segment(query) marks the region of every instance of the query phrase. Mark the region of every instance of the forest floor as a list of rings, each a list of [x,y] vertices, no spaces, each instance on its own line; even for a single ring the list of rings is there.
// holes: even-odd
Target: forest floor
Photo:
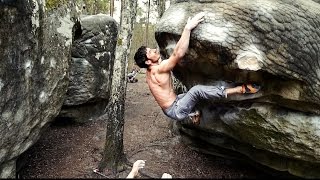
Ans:
[[[204,155],[193,150],[181,143],[179,135],[171,131],[171,120],[165,116],[155,101],[148,88],[144,78],[145,74],[137,74],[138,83],[128,83],[125,107],[124,144],[124,150],[126,157],[130,163],[134,163],[138,159],[146,160],[145,166],[140,172],[138,178],[160,178],[164,172],[171,174],[173,178],[212,178],[216,179],[225,178],[229,179],[246,178],[252,178],[269,177],[265,173],[246,163],[213,156]],[[17,178],[39,178],[43,179],[52,178],[110,178],[93,172],[93,169],[97,167],[100,160],[104,145],[106,124],[104,121],[98,119],[82,124],[63,123],[59,122],[53,123],[43,134],[37,143],[32,147],[23,155],[25,163],[19,172]],[[129,168],[121,173],[118,178],[125,178],[131,169]]]

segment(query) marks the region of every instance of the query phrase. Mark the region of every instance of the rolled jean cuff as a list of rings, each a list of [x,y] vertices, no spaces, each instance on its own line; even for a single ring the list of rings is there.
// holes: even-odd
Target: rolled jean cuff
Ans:
[[[221,86],[222,92],[225,98],[227,98],[227,94],[226,89],[224,86]]]

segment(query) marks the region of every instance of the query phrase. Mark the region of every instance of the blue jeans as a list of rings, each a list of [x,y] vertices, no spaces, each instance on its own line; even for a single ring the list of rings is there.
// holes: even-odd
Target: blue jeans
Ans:
[[[220,85],[209,86],[207,85],[197,85],[191,88],[188,92],[183,94],[179,94],[171,106],[166,109],[163,109],[164,114],[171,118],[179,121],[184,119],[189,116],[187,115],[194,111],[194,108],[197,103],[201,100],[212,100],[216,99],[225,98],[226,97],[225,92],[225,86],[223,86],[220,82]]]

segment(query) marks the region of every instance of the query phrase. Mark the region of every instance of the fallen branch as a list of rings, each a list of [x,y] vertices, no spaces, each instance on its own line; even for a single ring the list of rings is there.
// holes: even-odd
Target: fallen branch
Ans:
[[[100,170],[96,169],[93,169],[93,172],[104,177],[108,177],[108,176],[98,171]]]

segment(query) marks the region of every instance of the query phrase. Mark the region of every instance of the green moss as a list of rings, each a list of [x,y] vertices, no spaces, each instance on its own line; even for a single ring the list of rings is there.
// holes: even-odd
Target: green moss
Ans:
[[[120,37],[117,42],[117,45],[120,46],[123,44],[122,39]]]
[[[63,4],[65,4],[69,1],[65,0],[47,0],[46,3],[46,8],[49,10],[56,8]]]

